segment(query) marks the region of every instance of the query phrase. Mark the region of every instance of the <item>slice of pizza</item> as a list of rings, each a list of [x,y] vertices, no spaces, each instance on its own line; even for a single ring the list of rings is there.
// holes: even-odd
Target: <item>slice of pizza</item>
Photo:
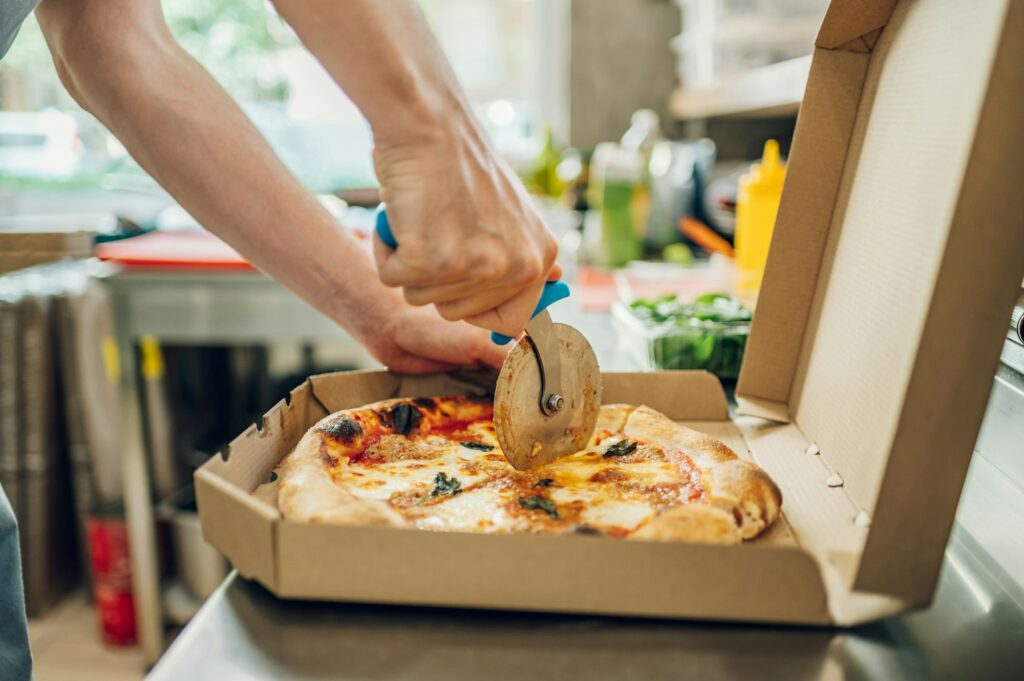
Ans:
[[[389,400],[332,414],[312,427],[279,467],[278,505],[285,518],[296,521],[417,528],[427,530],[496,533],[593,533],[625,538],[734,543],[760,535],[778,518],[782,493],[763,470],[738,456],[722,442],[678,424],[650,408],[617,404],[602,406],[596,431],[587,448],[530,472],[513,469],[498,448],[490,399],[463,397]]]

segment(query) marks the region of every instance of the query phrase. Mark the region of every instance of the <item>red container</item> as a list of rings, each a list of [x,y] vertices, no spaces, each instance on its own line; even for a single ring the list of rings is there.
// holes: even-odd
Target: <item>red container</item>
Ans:
[[[119,646],[133,645],[136,641],[136,626],[131,574],[130,551],[127,528],[123,512],[90,516],[86,522],[93,576],[93,594],[101,636],[106,643]]]

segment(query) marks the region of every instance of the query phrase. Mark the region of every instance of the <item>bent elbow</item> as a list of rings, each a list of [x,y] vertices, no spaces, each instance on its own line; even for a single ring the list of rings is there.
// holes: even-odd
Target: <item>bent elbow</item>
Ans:
[[[46,11],[47,3],[43,3],[37,13],[60,80],[69,93],[82,107],[96,115],[104,102],[124,91],[126,85],[131,86],[137,74],[145,71],[145,61],[157,58],[167,41],[174,42],[165,26],[156,25],[146,13],[129,9],[116,20],[107,14],[114,7],[87,3],[77,12],[63,7],[58,11]],[[113,2],[109,5],[119,5],[123,3]]]
[[[102,37],[91,34],[72,34],[50,43],[54,65],[60,80],[71,96],[84,108],[95,114],[102,102],[117,96],[124,86],[130,84],[134,74],[139,72],[139,60],[133,40],[111,44]]]

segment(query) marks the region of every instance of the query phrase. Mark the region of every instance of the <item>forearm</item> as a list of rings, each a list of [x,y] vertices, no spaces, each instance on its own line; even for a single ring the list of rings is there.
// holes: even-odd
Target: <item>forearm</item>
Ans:
[[[202,224],[233,246],[246,258],[339,322],[351,318],[352,289],[374,278],[371,262],[358,244],[342,230],[316,199],[290,174],[237,105],[199,64],[177,45],[159,16],[139,16],[135,22],[136,34],[109,54],[96,54],[95,46],[73,45],[73,37],[60,34],[61,22],[71,16],[46,16],[46,11],[57,11],[67,0],[46,0],[39,13],[56,59],[62,60],[63,74],[79,101],[109,128],[143,167]],[[88,21],[72,21],[77,30],[89,30]]]
[[[391,250],[376,242],[375,253],[381,282],[402,289],[407,301],[419,305],[433,303],[444,318],[461,320],[514,336],[530,317],[546,278],[561,276],[555,261],[557,246],[518,179],[498,157],[476,119],[444,55],[413,0],[274,0],[280,13],[369,120],[375,139],[374,161],[393,232],[402,248]]]

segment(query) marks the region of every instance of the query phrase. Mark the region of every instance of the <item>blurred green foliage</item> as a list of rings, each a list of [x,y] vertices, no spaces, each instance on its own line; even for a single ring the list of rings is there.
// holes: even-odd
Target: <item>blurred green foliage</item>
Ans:
[[[172,31],[184,48],[209,70],[222,85],[236,96],[260,100],[284,100],[287,94],[285,80],[274,57],[278,51],[298,45],[298,40],[266,0],[177,0],[164,3],[164,12]]]
[[[285,80],[274,57],[279,51],[299,45],[298,40],[266,0],[172,0],[163,3],[164,14],[173,33],[185,49],[211,72],[226,89],[237,97],[253,100],[284,100],[287,94]],[[25,77],[52,79],[55,86],[57,77],[53,71],[52,60],[37,21],[31,15],[23,25],[15,42],[0,67],[22,73]]]

